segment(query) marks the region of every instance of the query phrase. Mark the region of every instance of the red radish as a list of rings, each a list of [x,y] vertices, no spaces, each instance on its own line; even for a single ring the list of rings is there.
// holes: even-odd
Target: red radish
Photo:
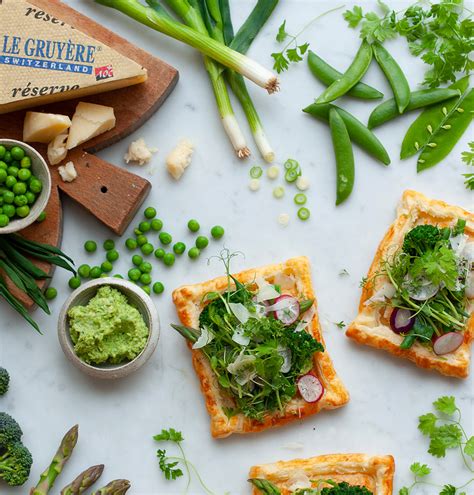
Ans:
[[[459,332],[450,332],[440,336],[434,341],[433,348],[434,352],[438,355],[444,355],[455,351],[460,347],[464,340],[464,335]]]
[[[288,294],[279,296],[275,301],[273,305],[268,308],[270,310],[274,310],[274,314],[275,318],[282,322],[286,326],[293,324],[298,318],[300,314],[300,305],[298,300],[294,297]]]
[[[297,385],[299,392],[304,400],[309,403],[314,403],[320,400],[324,393],[324,388],[322,384],[318,378],[312,373],[307,374],[302,376],[297,380]]]
[[[391,328],[394,332],[398,334],[407,332],[414,326],[416,318],[410,310],[398,308],[394,308],[391,314],[390,319],[390,324]]]

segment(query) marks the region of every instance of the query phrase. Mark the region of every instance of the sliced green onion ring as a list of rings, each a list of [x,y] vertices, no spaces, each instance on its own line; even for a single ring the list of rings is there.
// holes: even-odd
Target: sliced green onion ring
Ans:
[[[296,205],[302,205],[306,204],[307,200],[307,196],[306,195],[302,193],[299,193],[294,196],[294,201]]]
[[[285,176],[285,180],[290,183],[292,183],[296,181],[299,176],[300,176],[301,172],[295,169],[290,169],[286,171]]]
[[[288,159],[285,163],[284,166],[285,170],[295,169],[299,169],[299,164],[296,160],[292,159]]]
[[[263,173],[263,171],[262,167],[258,166],[253,166],[250,170],[250,177],[254,179],[257,179],[261,177]]]
[[[275,187],[273,191],[273,196],[277,199],[281,199],[284,195],[285,191],[283,187],[281,186],[277,186],[279,187]]]
[[[297,214],[299,219],[300,219],[303,221],[305,221],[309,219],[310,217],[310,211],[308,208],[304,207],[303,207],[299,209]]]

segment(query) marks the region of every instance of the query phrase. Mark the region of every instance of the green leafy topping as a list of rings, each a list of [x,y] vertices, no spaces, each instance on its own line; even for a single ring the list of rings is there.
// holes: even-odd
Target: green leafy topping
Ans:
[[[422,464],[418,462],[414,462],[410,467],[410,471],[417,477],[423,477],[428,475],[431,473],[431,469],[425,464]]]
[[[469,150],[462,152],[462,159],[466,164],[470,166],[474,166],[474,141],[469,143],[468,142]],[[467,173],[462,175],[466,178],[465,179],[464,184],[468,190],[474,190],[474,173]]]

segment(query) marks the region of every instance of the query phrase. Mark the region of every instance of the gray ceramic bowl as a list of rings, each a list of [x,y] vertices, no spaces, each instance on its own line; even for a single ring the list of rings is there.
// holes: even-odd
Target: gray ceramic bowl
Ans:
[[[152,300],[143,290],[131,282],[116,278],[109,277],[93,280],[83,285],[74,291],[64,304],[61,310],[58,322],[58,337],[64,353],[74,366],[92,377],[104,379],[112,379],[121,378],[130,374],[142,367],[149,359],[153,353],[158,343],[160,329],[158,313]],[[67,314],[70,308],[80,305],[84,307],[96,294],[98,289],[103,286],[110,286],[122,292],[128,299],[141,313],[150,331],[147,343],[141,353],[132,361],[117,365],[91,365],[84,362],[75,354],[73,343],[70,336],[69,323]]]
[[[39,178],[43,184],[43,188],[32,207],[28,216],[24,218],[12,220],[6,227],[0,228],[0,234],[7,234],[20,231],[33,223],[46,208],[48,203],[51,191],[51,177],[48,166],[42,156],[34,148],[23,142],[11,139],[0,139],[0,144],[8,147],[19,146],[23,148],[31,158],[32,162],[31,169],[33,174]]]

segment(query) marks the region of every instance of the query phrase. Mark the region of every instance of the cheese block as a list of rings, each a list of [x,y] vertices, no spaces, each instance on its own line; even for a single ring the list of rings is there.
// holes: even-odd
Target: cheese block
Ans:
[[[47,153],[48,161],[50,165],[57,165],[66,158],[67,154],[67,150],[66,143],[68,138],[68,134],[60,134],[53,139],[49,144],[47,149]]]
[[[85,34],[31,3],[21,0],[2,0],[0,6],[0,114],[57,101],[76,98],[124,87],[143,82],[147,79],[147,71],[142,66],[108,46]]]
[[[113,108],[105,106],[90,103],[80,102],[77,106],[72,120],[72,124],[70,128],[66,147],[69,150],[115,127],[116,121]]]
[[[68,129],[71,125],[71,120],[68,116],[55,114],[32,112],[27,112],[24,123],[23,132],[23,141],[27,142],[50,143],[54,138]]]

